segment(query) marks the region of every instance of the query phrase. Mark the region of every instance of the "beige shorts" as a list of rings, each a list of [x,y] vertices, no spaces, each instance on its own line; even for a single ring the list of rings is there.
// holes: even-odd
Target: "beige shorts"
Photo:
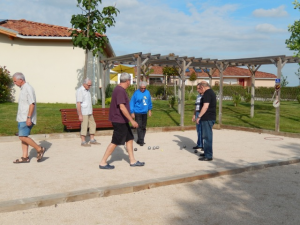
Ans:
[[[86,136],[87,134],[87,130],[89,127],[89,133],[91,134],[95,134],[96,130],[96,123],[95,123],[93,115],[83,115],[83,120],[81,124],[81,134],[82,136]]]

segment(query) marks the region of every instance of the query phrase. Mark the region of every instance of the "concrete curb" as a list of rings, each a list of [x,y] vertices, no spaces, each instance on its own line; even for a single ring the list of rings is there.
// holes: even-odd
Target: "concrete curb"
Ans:
[[[170,185],[190,182],[198,180],[203,180],[217,177],[226,175],[230,175],[272,167],[293,164],[300,163],[300,158],[294,157],[286,160],[279,160],[267,161],[259,163],[250,163],[250,165],[242,168],[238,168],[234,167],[230,168],[225,168],[225,170],[215,171],[210,171],[204,175],[202,171],[195,171],[194,173],[190,173],[160,178],[129,183],[118,185],[88,189],[75,191],[71,192],[54,194],[29,198],[19,199],[1,202],[0,203],[0,212],[9,212],[28,209],[48,206],[70,202],[80,201],[94,198],[105,197],[135,192],[158,187]]]

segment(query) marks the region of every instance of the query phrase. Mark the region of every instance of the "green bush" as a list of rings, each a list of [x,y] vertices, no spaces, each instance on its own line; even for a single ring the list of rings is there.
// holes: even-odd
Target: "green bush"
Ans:
[[[251,100],[251,93],[245,92],[244,96],[242,97],[244,97],[244,101],[247,103],[249,103]]]
[[[297,100],[300,104],[300,95],[297,96]]]
[[[111,97],[107,98],[105,100],[105,105],[110,105],[111,101]]]
[[[105,97],[108,98],[112,96],[112,93],[114,89],[117,85],[118,84],[108,84],[105,91]]]
[[[241,101],[241,95],[239,94],[234,94],[232,97],[233,102],[235,106],[238,106]]]
[[[13,101],[13,88],[12,90],[13,84],[13,80],[11,76],[10,77],[10,72],[7,70],[5,66],[4,67],[0,66],[0,103],[6,102]]]
[[[169,99],[169,104],[170,108],[173,108],[175,104],[175,96],[170,96]]]

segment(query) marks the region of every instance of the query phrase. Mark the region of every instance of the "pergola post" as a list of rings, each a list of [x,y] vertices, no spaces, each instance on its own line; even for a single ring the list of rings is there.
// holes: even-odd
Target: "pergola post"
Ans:
[[[229,65],[222,62],[220,62],[215,64],[218,69],[220,73],[220,79],[219,83],[220,81],[219,92],[219,125],[223,124],[222,123],[222,109],[223,93],[223,73],[226,69],[228,66]]]
[[[276,108],[275,123],[275,131],[278,132],[280,131],[280,107],[278,107]],[[280,58],[278,58],[277,65],[277,78],[280,79],[281,79],[282,62],[282,59]],[[279,88],[278,93],[278,101],[280,101],[280,97],[281,91]]]
[[[254,116],[254,112],[255,96],[255,74],[257,70],[258,70],[261,65],[260,65],[256,67],[254,66],[256,65],[250,65],[252,66],[247,66],[249,70],[251,73],[251,102],[250,113],[250,117],[253,118]]]
[[[183,129],[184,125],[184,118],[185,102],[185,75],[186,65],[186,61],[183,59],[181,62],[182,69],[181,72],[181,80],[182,78],[181,87],[181,101],[180,118],[180,124]]]
[[[105,108],[105,80],[107,79],[105,79],[107,71],[107,69],[109,70],[108,66],[106,64],[103,69],[103,73],[100,75],[102,75],[101,86],[102,84],[101,89],[102,108]]]

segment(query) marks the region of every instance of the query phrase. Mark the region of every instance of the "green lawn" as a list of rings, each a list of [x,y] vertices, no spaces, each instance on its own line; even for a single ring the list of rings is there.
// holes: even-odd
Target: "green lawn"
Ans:
[[[250,103],[242,103],[235,108],[232,101],[223,101],[222,123],[228,125],[274,130],[275,128],[275,109],[272,105],[272,102],[255,102],[255,113],[254,118],[250,118]],[[61,117],[59,109],[66,108],[75,108],[75,104],[52,104],[38,103],[37,105],[38,119],[37,124],[32,131],[32,134],[45,133],[59,133],[64,132],[63,126],[61,122]],[[177,104],[173,108],[169,108],[168,101],[156,100],[153,103],[153,116],[148,119],[148,127],[180,126],[180,116],[177,112]],[[300,133],[300,104],[297,102],[285,102],[281,101],[280,131],[286,132]],[[0,115],[1,121],[0,132],[0,136],[13,135],[17,132],[16,111],[17,113],[17,103],[2,103],[0,106]],[[184,122],[186,126],[195,124],[191,120],[194,108],[194,101],[187,101],[185,108],[185,118]],[[218,106],[217,108],[217,123],[218,121]],[[100,108],[101,106],[97,105],[93,107]]]

